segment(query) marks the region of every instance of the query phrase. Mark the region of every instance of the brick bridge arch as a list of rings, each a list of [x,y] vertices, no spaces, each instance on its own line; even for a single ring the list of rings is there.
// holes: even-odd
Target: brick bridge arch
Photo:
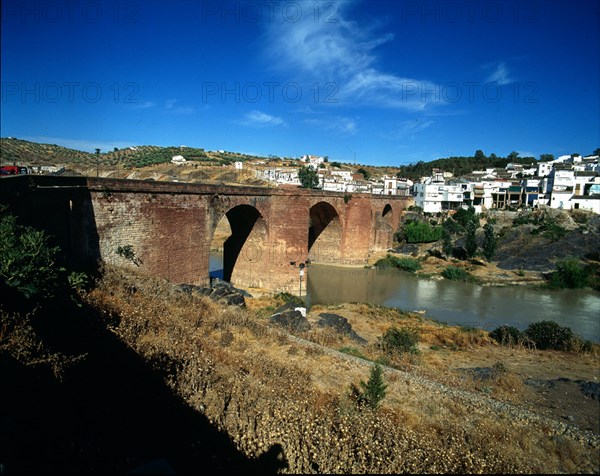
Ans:
[[[249,187],[76,177],[17,176],[2,179],[0,201],[8,204],[26,223],[43,228],[56,236],[59,245],[75,263],[103,261],[117,265],[135,268],[142,272],[166,278],[177,283],[206,284],[209,279],[209,260],[210,246],[218,221],[226,216],[233,234],[226,244],[227,276],[235,286],[293,291],[297,288],[298,270],[289,265],[291,261],[304,261],[310,257],[319,263],[364,265],[370,254],[390,247],[402,211],[413,203],[411,197],[396,197],[365,194],[342,195],[338,193],[314,190]],[[132,245],[137,261],[133,263],[117,253],[118,246]]]

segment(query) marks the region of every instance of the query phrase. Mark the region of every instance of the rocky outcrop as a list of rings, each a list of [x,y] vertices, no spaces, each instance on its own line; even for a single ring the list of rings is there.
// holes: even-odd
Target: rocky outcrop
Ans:
[[[216,302],[228,305],[233,305],[242,307],[246,307],[245,297],[253,297],[248,292],[234,287],[228,282],[218,279],[213,279],[210,286],[204,287],[187,284],[178,285],[177,289],[184,292],[197,292],[210,298]]]
[[[347,319],[339,315],[332,313],[322,313],[318,315],[320,318],[316,325],[320,327],[328,327],[332,328],[337,331],[337,332],[348,336],[352,339],[361,344],[366,344],[367,342],[364,338],[360,337],[352,328],[351,324],[349,323]]]

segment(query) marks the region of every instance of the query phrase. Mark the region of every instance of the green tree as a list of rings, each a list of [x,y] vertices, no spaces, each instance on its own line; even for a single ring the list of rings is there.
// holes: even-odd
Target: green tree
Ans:
[[[444,253],[449,257],[452,256],[453,245],[451,235],[448,229],[444,228],[442,235],[442,243]]]
[[[486,157],[483,151],[481,150],[477,150],[475,153],[474,158],[478,160],[482,160],[487,158]]]
[[[387,386],[384,382],[383,377],[383,369],[379,364],[375,364],[371,369],[370,376],[367,382],[361,381],[360,384],[361,389],[352,384],[351,387],[351,397],[361,406],[367,406],[373,410],[377,410],[380,406],[383,399],[385,398]]]
[[[541,154],[540,157],[540,161],[545,162],[551,161],[554,160],[554,155],[552,154]]]
[[[497,246],[497,239],[494,233],[493,225],[487,223],[484,227],[483,253],[486,259],[490,260],[494,254],[496,250]]]
[[[472,258],[474,256],[477,249],[476,234],[477,226],[476,228],[475,222],[472,221],[467,224],[467,230],[465,248],[468,258]]]
[[[358,173],[362,174],[365,180],[367,180],[371,177],[371,173],[367,170],[364,168],[362,167],[358,169],[357,172]]]
[[[299,170],[298,174],[302,189],[303,188],[314,189],[319,185],[319,179],[317,171],[310,167],[306,167],[302,166]]]
[[[596,148],[593,152],[592,155],[599,156],[600,156],[600,148]]]
[[[515,151],[512,151],[507,157],[510,161],[514,161],[519,158],[519,153]]]

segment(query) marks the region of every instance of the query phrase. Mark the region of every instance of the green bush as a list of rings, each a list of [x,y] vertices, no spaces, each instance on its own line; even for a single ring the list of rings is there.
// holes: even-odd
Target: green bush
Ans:
[[[16,217],[7,213],[7,207],[0,207],[0,278],[8,286],[16,289],[27,298],[48,298],[53,297],[61,285],[66,285],[67,281],[66,270],[58,265],[59,247],[50,245],[50,236],[43,232],[30,227],[18,225]]]
[[[533,234],[541,234],[546,237],[553,242],[557,241],[565,236],[567,232],[567,230],[560,226],[554,219],[547,217],[540,225],[539,227],[531,232]]]
[[[523,342],[524,334],[514,326],[506,326],[501,326],[495,329],[490,333],[490,337],[492,338],[502,345],[507,346],[517,345]]]
[[[471,274],[465,270],[461,268],[453,266],[447,266],[441,274],[445,278],[451,280],[457,281],[474,282],[475,280]]]
[[[524,331],[525,335],[533,341],[538,349],[568,350],[572,350],[575,340],[575,336],[570,328],[561,326],[553,321],[545,320],[530,324]]]
[[[567,258],[556,263],[556,271],[551,274],[549,280],[549,286],[555,288],[582,288],[587,287],[590,283],[590,269],[584,265],[576,258]]]
[[[380,348],[386,352],[391,353],[410,353],[414,354],[418,352],[418,336],[413,332],[403,329],[392,327],[386,331],[379,341]]]
[[[429,223],[420,221],[408,222],[404,229],[407,243],[423,243],[434,242],[440,240],[442,236],[442,227],[438,226],[432,227]]]
[[[464,229],[466,230],[469,224],[469,223],[473,223],[477,229],[479,226],[479,218],[476,216],[475,209],[471,207],[467,209],[461,208],[453,215],[453,219]]]
[[[443,227],[448,233],[453,234],[457,234],[463,231],[462,227],[457,221],[450,217],[443,222]]]
[[[399,258],[388,254],[385,258],[380,259],[373,265],[379,269],[399,269],[404,271],[413,272],[413,273],[422,268],[419,260],[412,258],[405,257]]]

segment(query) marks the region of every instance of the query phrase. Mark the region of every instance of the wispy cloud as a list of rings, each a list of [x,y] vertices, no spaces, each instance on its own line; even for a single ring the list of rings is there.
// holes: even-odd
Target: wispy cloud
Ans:
[[[433,90],[433,84],[428,81],[400,76],[380,70],[377,66],[378,60],[375,49],[380,46],[394,40],[394,35],[389,33],[375,34],[373,25],[365,25],[348,19],[348,11],[355,2],[347,1],[330,2],[335,8],[329,18],[317,21],[310,15],[305,15],[296,22],[271,22],[267,34],[268,52],[274,63],[284,70],[296,72],[305,76],[308,81],[316,81],[321,84],[333,83],[338,87],[340,103],[347,105],[361,103],[383,107],[390,107],[411,110],[420,110],[440,100],[414,92],[415,87],[425,90]],[[311,11],[312,2],[299,2],[303,11]]]
[[[507,66],[503,61],[495,65],[495,70],[487,77],[486,82],[494,82],[500,85],[505,85],[514,82],[512,78],[509,77],[509,72]]]
[[[304,123],[314,125],[324,129],[334,131],[346,135],[354,135],[358,130],[356,121],[350,118],[341,116],[329,116],[322,118],[308,118],[303,121]]]
[[[416,135],[432,126],[435,122],[430,119],[422,119],[416,118],[411,120],[399,121],[393,125],[391,131],[382,134],[383,137],[389,139],[397,139],[401,138],[405,139],[410,138],[414,138]]]
[[[149,101],[145,101],[143,102],[134,104],[132,107],[135,109],[147,109],[154,108],[156,105],[156,103]]]
[[[254,127],[286,126],[288,125],[282,118],[278,117],[256,110],[246,113],[245,119],[241,122],[244,125]]]
[[[165,111],[174,114],[189,115],[195,113],[195,108],[192,106],[175,106],[178,101],[177,99],[167,99],[164,107]]]

